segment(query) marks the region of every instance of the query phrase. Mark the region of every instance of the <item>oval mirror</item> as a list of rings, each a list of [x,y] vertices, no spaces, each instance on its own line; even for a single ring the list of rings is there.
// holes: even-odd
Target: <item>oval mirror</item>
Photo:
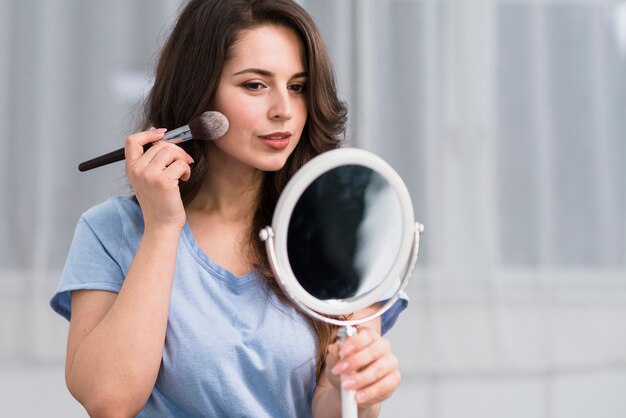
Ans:
[[[324,315],[340,316],[357,312],[381,300],[400,286],[400,278],[412,270],[411,253],[417,253],[413,208],[408,190],[400,177],[384,160],[372,153],[357,149],[345,148],[327,152],[309,161],[292,177],[280,197],[270,227],[264,229],[260,235],[265,238],[271,265],[279,282],[288,295],[300,306]]]

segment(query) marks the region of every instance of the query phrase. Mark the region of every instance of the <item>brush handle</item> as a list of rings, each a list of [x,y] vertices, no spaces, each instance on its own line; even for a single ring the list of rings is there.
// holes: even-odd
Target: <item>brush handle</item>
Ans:
[[[121,148],[116,150],[84,162],[80,163],[78,167],[79,171],[83,172],[125,159],[125,148]],[[144,152],[153,144],[151,143],[143,146]]]
[[[79,164],[78,169],[82,172],[96,168],[125,159],[125,152],[123,147],[119,149],[108,153]],[[164,141],[174,143],[178,143],[190,140],[192,137],[189,126],[186,125],[166,133],[160,141]],[[154,143],[148,143],[143,146],[144,152],[148,150]]]

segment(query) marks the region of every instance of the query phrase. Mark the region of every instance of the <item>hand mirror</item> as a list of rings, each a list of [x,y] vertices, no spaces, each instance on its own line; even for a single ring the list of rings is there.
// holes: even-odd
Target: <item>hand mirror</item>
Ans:
[[[278,200],[271,224],[260,231],[260,237],[265,243],[270,265],[279,284],[290,299],[307,314],[317,319],[341,326],[339,333],[341,339],[356,333],[355,325],[371,320],[387,311],[397,300],[409,281],[416,263],[422,226],[414,221],[413,207],[408,190],[399,175],[382,159],[371,152],[352,148],[343,148],[324,153],[307,162],[289,181]],[[350,418],[358,416],[354,391],[342,391],[342,405],[343,417]],[[388,300],[374,314],[359,319],[343,319],[349,315],[364,309],[381,300]]]

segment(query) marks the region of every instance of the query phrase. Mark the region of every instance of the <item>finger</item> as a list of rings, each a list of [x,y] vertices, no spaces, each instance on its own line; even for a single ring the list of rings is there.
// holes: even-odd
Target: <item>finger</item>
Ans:
[[[380,358],[376,361],[370,364],[365,368],[356,373],[346,375],[343,377],[342,384],[345,389],[354,390],[358,390],[371,385],[385,378],[387,375],[395,373],[398,369],[398,362],[396,357],[390,353],[389,355]]]
[[[185,160],[177,159],[165,169],[164,174],[168,179],[175,181],[181,180],[186,181],[190,178],[191,172],[191,167]]]
[[[128,136],[125,142],[125,157],[128,162],[132,162],[144,154],[143,146],[161,139],[167,130],[163,127],[158,129],[145,131],[136,133]]]
[[[332,369],[335,365],[339,359],[339,344],[340,343],[336,342],[328,346],[327,350],[326,361],[326,368],[332,370]]]
[[[189,179],[190,175],[184,175],[178,169],[177,174],[180,176],[169,178],[163,176],[165,170],[173,163],[178,160],[182,161],[188,166],[193,160],[183,149],[175,145],[159,142],[153,146],[148,150],[139,158],[131,163],[127,163],[126,172],[130,179],[143,178],[152,182],[160,183],[162,187],[167,187],[171,180],[176,180],[181,179],[185,181]]]
[[[340,345],[339,341],[335,341],[335,342],[329,345],[328,348],[328,353],[338,358],[339,357],[339,353]]]
[[[401,375],[399,371],[390,374],[373,384],[357,391],[356,395],[357,403],[362,406],[379,403],[389,398],[397,388],[399,386],[401,379]]]
[[[360,370],[383,357],[387,354],[391,354],[391,344],[386,339],[380,338],[359,351],[354,352],[349,356],[345,356],[333,371],[337,370],[339,373],[346,374],[352,373]]]
[[[354,352],[361,350],[371,344],[372,344],[376,337],[371,329],[367,328],[361,328],[356,335],[348,338],[344,343],[340,351],[340,356],[344,357],[348,356]]]
[[[178,159],[184,160],[190,165],[193,161],[192,157],[180,147],[166,142],[159,142],[145,152],[142,162],[146,167],[149,165],[153,168],[161,171]]]
[[[379,334],[372,330],[368,328],[361,328],[356,335],[349,338],[344,342],[340,351],[340,357],[344,358],[355,352],[359,351],[368,346],[372,344],[376,339],[381,338]]]
[[[178,188],[180,180],[186,181],[190,178],[191,170],[190,166],[183,159],[177,159],[166,167],[156,164],[152,164],[145,170],[141,174],[144,183],[150,185],[150,187],[162,190],[172,190]]]

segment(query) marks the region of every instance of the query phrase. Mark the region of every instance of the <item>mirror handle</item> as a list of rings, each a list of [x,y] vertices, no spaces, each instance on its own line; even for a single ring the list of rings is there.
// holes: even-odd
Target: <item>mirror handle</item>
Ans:
[[[341,400],[342,418],[358,418],[358,405],[356,399],[356,390],[352,390],[343,388],[343,377],[342,377]],[[341,348],[347,338],[356,335],[357,330],[354,326],[349,325],[341,327],[338,331],[337,335],[339,338]]]

